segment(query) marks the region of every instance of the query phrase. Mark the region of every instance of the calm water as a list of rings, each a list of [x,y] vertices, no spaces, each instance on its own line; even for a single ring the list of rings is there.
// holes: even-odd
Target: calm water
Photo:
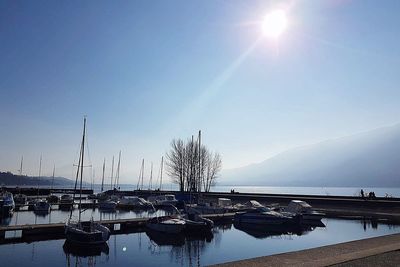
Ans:
[[[0,245],[0,257],[2,261],[1,266],[39,266],[43,267],[50,266],[200,266],[285,252],[298,250],[365,238],[400,232],[400,228],[388,225],[364,223],[360,221],[348,221],[332,219],[323,219],[326,227],[322,228],[318,227],[311,231],[296,235],[282,234],[273,234],[252,230],[241,231],[231,224],[215,228],[212,237],[202,238],[167,238],[163,236],[154,238],[145,233],[137,233],[111,236],[106,247],[101,248],[97,251],[79,251],[79,256],[65,244],[64,240],[43,241],[30,243]]]

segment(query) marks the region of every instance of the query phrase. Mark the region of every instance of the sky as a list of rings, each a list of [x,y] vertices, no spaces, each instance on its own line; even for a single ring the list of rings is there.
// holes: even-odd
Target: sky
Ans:
[[[121,153],[120,183],[136,183],[143,157],[145,160],[145,177],[150,174],[150,163],[154,163],[153,180],[158,173],[161,157],[166,153],[173,138],[188,139],[202,129],[202,143],[222,155],[223,169],[235,168],[258,162],[290,148],[357,133],[400,122],[400,45],[400,0],[375,1],[368,0],[228,1],[4,1],[0,5],[0,170],[17,173],[22,155],[24,159],[23,174],[38,175],[40,154],[43,158],[41,175],[50,175],[55,164],[57,176],[73,177],[78,156],[84,115],[88,122],[88,164],[93,165],[95,181],[100,182],[102,162],[106,158],[106,177],[110,177],[112,157]],[[277,9],[284,10],[287,17],[287,29],[277,38],[269,38],[262,33],[262,21],[267,13]]]

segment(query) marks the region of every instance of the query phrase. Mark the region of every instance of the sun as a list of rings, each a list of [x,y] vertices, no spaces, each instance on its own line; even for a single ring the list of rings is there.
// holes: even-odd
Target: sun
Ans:
[[[276,38],[277,38],[286,30],[287,26],[287,18],[286,14],[284,10],[277,9],[272,11],[265,16],[263,21],[262,22],[262,28],[263,32],[267,37]]]

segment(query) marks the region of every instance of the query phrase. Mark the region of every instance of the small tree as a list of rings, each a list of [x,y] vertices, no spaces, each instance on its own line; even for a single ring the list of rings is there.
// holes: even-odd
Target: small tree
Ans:
[[[206,146],[200,144],[200,140],[194,141],[193,137],[185,142],[180,139],[172,139],[170,151],[166,155],[166,159],[167,171],[173,182],[179,185],[179,190],[183,192],[184,191],[199,192],[203,190],[208,192],[215,183],[222,166],[222,161],[219,154],[210,152]]]

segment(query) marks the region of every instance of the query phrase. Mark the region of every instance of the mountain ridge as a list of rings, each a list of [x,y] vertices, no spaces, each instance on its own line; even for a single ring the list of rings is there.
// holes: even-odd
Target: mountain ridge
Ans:
[[[400,123],[395,125],[383,127],[347,136],[322,141],[314,144],[302,146],[287,150],[278,154],[259,163],[255,163],[244,167],[222,171],[220,184],[255,185],[284,186],[394,186],[400,186],[400,152]]]

